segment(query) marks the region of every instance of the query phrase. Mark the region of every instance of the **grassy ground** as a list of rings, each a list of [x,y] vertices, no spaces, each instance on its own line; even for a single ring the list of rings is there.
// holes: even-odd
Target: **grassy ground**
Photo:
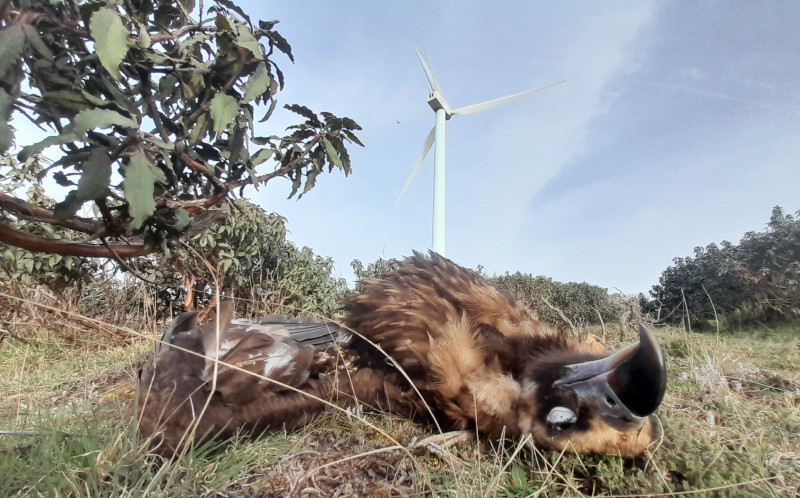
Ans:
[[[762,327],[726,334],[691,334],[675,329],[657,329],[668,362],[669,380],[666,398],[658,414],[665,437],[649,456],[633,462],[611,457],[581,457],[549,452],[541,453],[517,442],[462,446],[456,450],[458,459],[445,460],[405,449],[416,439],[431,434],[431,429],[383,414],[363,414],[370,423],[395,438],[399,446],[348,414],[330,413],[303,431],[270,435],[256,441],[235,441],[210,455],[211,447],[194,450],[180,460],[166,462],[149,452],[136,435],[135,382],[139,360],[153,346],[146,337],[125,340],[93,330],[93,340],[75,341],[75,335],[65,334],[65,324],[52,327],[45,319],[36,323],[0,323],[0,329],[8,332],[0,346],[0,452],[0,496],[393,496],[775,496],[797,496],[800,491],[800,326]],[[610,350],[635,340],[634,331],[611,331]],[[153,329],[143,335],[154,338],[160,333]]]

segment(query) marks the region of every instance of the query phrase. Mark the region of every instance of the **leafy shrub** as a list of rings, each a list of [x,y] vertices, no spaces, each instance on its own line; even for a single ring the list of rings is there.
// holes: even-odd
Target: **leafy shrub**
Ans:
[[[222,207],[225,221],[211,226],[179,247],[165,254],[140,260],[138,267],[161,288],[161,305],[176,311],[199,308],[210,304],[215,292],[215,279],[223,295],[241,300],[243,305],[255,302],[268,303],[273,311],[283,313],[317,313],[328,315],[337,307],[340,296],[345,292],[345,280],[333,278],[334,264],[332,259],[319,257],[308,247],[300,249],[286,239],[286,219],[245,200],[237,200]]]
[[[66,256],[28,251],[0,241],[0,279],[7,284],[27,284],[37,283],[45,286],[57,295],[62,301],[66,299],[65,293],[69,287],[80,288],[92,279],[97,277],[103,266],[100,261],[74,256]],[[36,159],[20,163],[4,154],[0,159],[0,192],[9,193],[24,189],[26,200],[30,205],[52,209],[57,203],[45,193],[41,184],[33,183],[45,169]],[[57,241],[76,241],[76,235],[73,231],[48,223],[37,222],[35,212],[23,220],[9,221],[10,228],[19,229],[22,225],[30,233]]]
[[[795,216],[784,214],[780,207],[774,207],[770,221],[763,232],[747,232],[737,246],[724,240],[719,246],[713,243],[704,248],[696,246],[693,257],[673,259],[674,265],[667,268],[650,292],[652,299],[643,303],[646,309],[658,319],[675,324],[683,323],[696,328],[707,328],[715,325],[734,326],[768,322],[783,322],[800,319],[800,212]]]
[[[402,261],[394,258],[384,259],[379,257],[375,262],[367,264],[366,268],[360,260],[354,259],[351,263],[351,267],[357,280],[354,291],[356,293],[360,293],[366,291],[360,281],[370,279],[378,279],[391,272],[401,267]]]
[[[534,276],[517,272],[492,277],[488,279],[495,287],[507,291],[524,302],[537,308],[542,319],[556,326],[566,326],[564,316],[574,326],[607,322],[617,319],[617,307],[609,295],[606,289],[592,284],[571,282],[563,283],[544,276]]]
[[[243,200],[224,204],[221,209],[224,221],[211,225],[182,244],[161,254],[137,258],[124,264],[109,261],[103,265],[95,259],[37,253],[1,244],[0,276],[5,282],[46,286],[64,301],[63,294],[69,289],[70,300],[76,303],[87,295],[92,295],[95,306],[112,301],[122,301],[129,310],[140,311],[154,304],[162,317],[169,317],[184,310],[201,308],[211,303],[215,290],[215,278],[224,296],[237,299],[244,308],[253,303],[267,304],[269,311],[285,313],[317,313],[329,316],[338,305],[341,297],[347,291],[344,279],[335,279],[333,259],[320,257],[307,247],[300,249],[286,239],[287,232],[284,218]],[[73,234],[44,223],[39,229],[48,233],[51,238],[69,237]],[[145,285],[149,290],[142,294],[140,285]],[[43,197],[38,202],[53,202]]]

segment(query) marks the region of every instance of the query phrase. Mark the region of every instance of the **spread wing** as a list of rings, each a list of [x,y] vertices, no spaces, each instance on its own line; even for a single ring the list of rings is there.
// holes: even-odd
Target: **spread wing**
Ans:
[[[197,313],[184,313],[175,319],[151,358],[141,368],[139,384],[140,433],[145,436],[154,436],[160,450],[165,453],[175,452],[184,440],[201,440],[205,436],[228,437],[238,432],[260,432],[270,429],[290,429],[302,426],[315,414],[323,410],[326,405],[314,398],[330,398],[334,378],[328,375],[336,362],[328,350],[316,346],[333,343],[339,328],[334,322],[316,322],[279,316],[269,316],[259,323],[230,319],[230,305],[224,302],[217,335],[216,322],[197,326]]]

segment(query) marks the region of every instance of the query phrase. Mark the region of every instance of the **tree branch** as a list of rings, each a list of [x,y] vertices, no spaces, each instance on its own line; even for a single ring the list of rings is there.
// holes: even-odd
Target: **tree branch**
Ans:
[[[223,183],[204,165],[192,159],[188,154],[184,152],[179,156],[182,161],[196,172],[204,175],[214,184],[218,191],[223,191],[223,197],[227,194],[229,187]]]
[[[307,157],[312,147],[319,142],[321,136],[318,132],[309,142],[305,147],[302,155],[292,160],[288,163],[273,172],[256,177],[255,182],[259,184],[265,183],[276,177],[283,176],[294,169],[301,168],[309,163],[310,159]],[[253,179],[245,179],[233,182],[227,182],[225,185],[232,190],[238,188],[243,187],[253,182]]]
[[[172,33],[167,33],[151,36],[151,43],[160,43],[169,40],[176,40],[186,33],[197,31],[204,32],[209,32],[213,33],[218,30],[214,27],[208,27],[197,24],[184,26],[176,30]]]
[[[37,206],[33,205],[4,193],[0,193],[0,210],[4,210],[26,221],[41,222],[93,235],[102,229],[102,225],[91,220],[75,216],[67,220],[58,220],[50,210]]]
[[[159,251],[159,247],[148,247],[143,244],[115,244],[106,246],[97,244],[63,241],[22,232],[0,222],[0,242],[34,252],[40,252],[68,256],[114,258],[116,254],[120,258],[129,258],[147,255]]]

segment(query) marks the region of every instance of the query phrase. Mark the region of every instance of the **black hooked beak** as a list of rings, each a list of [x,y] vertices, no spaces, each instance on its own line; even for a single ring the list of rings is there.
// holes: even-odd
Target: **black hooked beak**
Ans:
[[[647,416],[654,412],[662,402],[666,386],[666,373],[662,352],[652,332],[640,324],[640,341],[606,358],[566,366],[567,373],[553,384],[554,388],[574,391],[582,399],[594,399],[604,420],[617,430],[626,431],[637,428],[643,424]]]

